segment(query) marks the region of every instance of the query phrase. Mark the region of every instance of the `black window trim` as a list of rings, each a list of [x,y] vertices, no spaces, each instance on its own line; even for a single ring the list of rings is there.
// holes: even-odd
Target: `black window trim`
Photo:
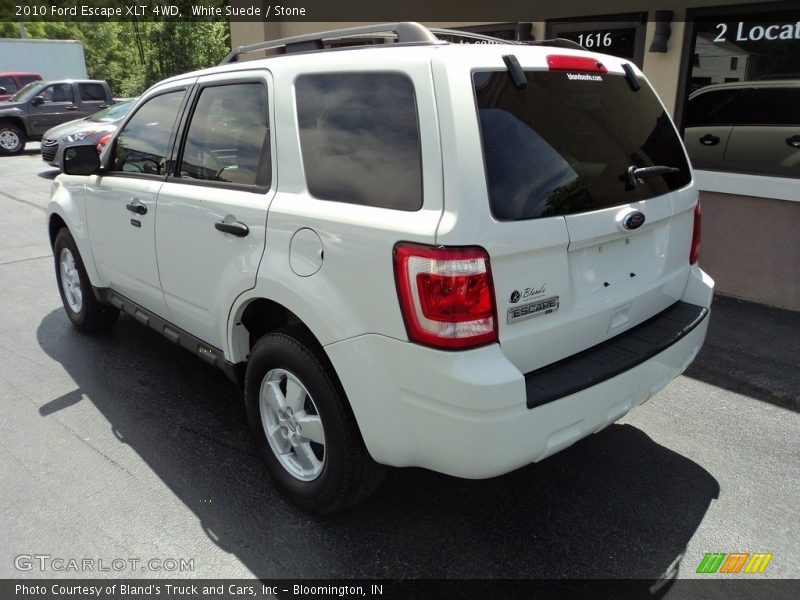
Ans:
[[[416,84],[411,76],[405,71],[398,69],[379,69],[370,68],[365,70],[354,69],[339,71],[315,71],[298,74],[292,81],[294,122],[295,130],[298,134],[297,145],[300,155],[302,177],[307,195],[316,200],[341,204],[347,206],[357,206],[372,209],[398,211],[408,213],[414,213],[423,210],[425,203],[425,178],[423,148],[423,135],[420,123],[420,115]],[[413,210],[405,210],[400,208],[385,206],[376,206],[320,197],[314,195],[309,188],[303,156],[302,143],[299,136],[300,126],[300,120],[296,96],[296,83],[299,78],[313,76],[341,75],[368,75],[372,74],[383,75],[391,74],[403,76],[410,82],[413,94],[414,106],[414,112],[416,121],[419,145],[420,161],[420,206]]]
[[[158,91],[141,100],[137,105],[126,117],[123,123],[118,126],[112,141],[113,146],[106,156],[105,160],[102,164],[102,176],[140,179],[158,181],[166,181],[168,173],[166,169],[163,175],[127,172],[109,169],[115,155],[118,137],[130,121],[145,105],[154,99],[163,95],[183,91],[184,95],[178,108],[178,114],[170,134],[167,152],[165,158],[166,165],[170,164],[173,159],[176,134],[186,109],[187,101],[190,95],[192,84],[187,82],[186,84],[167,88]]]
[[[181,117],[173,149],[174,159],[171,163],[172,169],[166,176],[165,182],[186,185],[245,191],[260,194],[266,194],[272,189],[274,180],[272,143],[274,137],[270,115],[272,108],[270,100],[270,86],[267,77],[250,74],[241,77],[224,79],[217,79],[194,84]],[[267,103],[268,132],[269,132],[268,142],[262,149],[259,164],[269,166],[267,180],[253,184],[248,184],[214,181],[181,177],[179,171],[191,122],[201,95],[205,89],[244,83],[257,83],[264,86]],[[267,170],[265,169],[261,176],[265,175]]]

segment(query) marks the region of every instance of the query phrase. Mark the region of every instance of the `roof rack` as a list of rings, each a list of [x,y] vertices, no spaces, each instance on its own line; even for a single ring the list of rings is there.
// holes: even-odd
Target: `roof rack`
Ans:
[[[333,38],[356,37],[363,37],[368,34],[393,34],[397,43],[408,44],[427,44],[438,43],[439,39],[425,27],[415,22],[396,22],[334,30],[273,40],[237,47],[218,64],[222,65],[238,61],[241,55],[274,48],[284,48],[284,53],[300,52],[324,49],[323,40]]]
[[[544,40],[516,42],[520,44],[539,46],[548,46],[587,51],[587,48],[576,42],[565,38],[553,38]]]
[[[462,38],[466,40],[471,40],[495,44],[515,44],[517,42],[473,32],[442,28],[429,28],[430,33],[434,34],[438,39],[441,36],[445,36],[455,38]]]
[[[397,22],[333,30],[267,41],[238,47],[228,54],[219,64],[222,65],[239,61],[240,56],[254,52],[272,49],[282,49],[285,54],[291,53],[316,51],[325,49],[324,40],[341,42],[346,38],[356,41],[382,37],[387,38],[394,38],[397,44],[412,45],[419,45],[445,43],[438,36],[495,44],[548,46],[584,50],[583,46],[571,40],[560,38],[536,41],[522,41],[506,40],[478,33],[442,28],[427,28],[417,22]]]

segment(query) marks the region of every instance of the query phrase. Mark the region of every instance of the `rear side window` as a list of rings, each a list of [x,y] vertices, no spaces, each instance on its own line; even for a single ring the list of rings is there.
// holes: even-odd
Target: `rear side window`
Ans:
[[[102,101],[106,99],[105,91],[102,85],[93,83],[78,84],[80,98],[83,101]]]
[[[181,90],[155,96],[142,105],[124,127],[117,138],[110,170],[136,174],[163,175],[166,169],[166,158],[169,153],[171,135],[185,91]]]
[[[741,124],[747,125],[789,125],[796,126],[800,121],[800,87],[793,88],[757,88],[753,90],[753,97],[752,104]]]
[[[729,125],[738,124],[741,116],[747,113],[744,105],[749,97],[749,90],[738,88],[739,89],[719,90],[702,93],[690,99],[687,106],[686,127],[716,125]]]
[[[317,198],[363,205],[412,211],[422,207],[422,185],[421,152],[415,94],[411,80],[404,75],[391,73],[345,73],[298,76],[295,88],[302,158],[309,192]]]
[[[671,122],[649,87],[643,84],[638,91],[633,91],[623,76],[610,75],[579,77],[572,73],[554,71],[526,73],[527,85],[521,89],[515,87],[506,71],[475,73],[473,77],[481,132],[491,212],[497,220],[515,220],[577,213],[634,202],[665,194],[688,184],[691,176],[681,143]],[[626,184],[628,167],[657,166],[677,167],[677,173],[646,178],[632,189]]]

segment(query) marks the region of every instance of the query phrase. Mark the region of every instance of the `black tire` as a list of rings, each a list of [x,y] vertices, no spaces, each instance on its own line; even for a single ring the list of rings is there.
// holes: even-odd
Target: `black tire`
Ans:
[[[56,278],[63,305],[68,317],[74,326],[81,331],[92,332],[107,330],[116,322],[119,315],[118,309],[100,302],[95,297],[81,257],[73,238],[66,228],[62,228],[56,236],[54,244],[54,251]],[[71,286],[65,281],[64,276],[69,277],[62,269],[62,258],[69,258],[71,255],[77,277],[70,277]],[[73,290],[79,290],[80,296],[80,301],[76,302],[77,297]]]
[[[15,155],[21,153],[24,149],[26,142],[26,138],[24,132],[14,125],[5,123],[0,125],[0,154],[7,155]]]
[[[264,336],[257,341],[252,350],[245,376],[245,397],[249,424],[269,472],[283,493],[292,501],[307,511],[320,514],[341,511],[363,500],[379,487],[385,475],[385,467],[374,462],[368,453],[343,390],[327,358],[314,342],[296,332],[278,331]],[[318,415],[325,436],[321,454],[317,445],[315,453],[322,464],[320,473],[313,480],[302,480],[283,464],[273,449],[268,441],[263,422],[260,398],[261,389],[268,375],[283,372],[293,376],[306,390],[303,414],[313,417]],[[289,460],[296,449],[287,445]],[[290,434],[289,427],[284,427],[283,433]]]

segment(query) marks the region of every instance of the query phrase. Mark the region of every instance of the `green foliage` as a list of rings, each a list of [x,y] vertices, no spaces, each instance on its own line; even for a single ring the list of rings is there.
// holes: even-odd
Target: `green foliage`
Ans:
[[[156,82],[168,77],[217,64],[230,50],[229,24],[225,22],[189,22],[173,21],[151,22],[134,21],[116,22],[75,22],[71,23],[25,22],[26,37],[34,39],[78,39],[83,45],[89,77],[108,81],[116,97],[138,96]],[[0,37],[20,38],[19,22],[0,22]]]

